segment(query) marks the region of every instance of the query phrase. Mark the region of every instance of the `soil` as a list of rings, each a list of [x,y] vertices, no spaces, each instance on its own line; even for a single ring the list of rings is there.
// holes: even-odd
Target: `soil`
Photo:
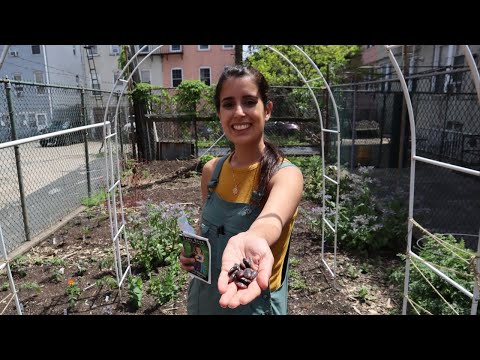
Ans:
[[[186,315],[186,292],[188,281],[176,300],[159,306],[151,295],[144,294],[141,307],[136,311],[129,305],[126,286],[122,292],[96,282],[107,274],[115,278],[113,267],[106,268],[101,264],[112,252],[111,234],[107,208],[106,203],[86,209],[60,229],[23,255],[21,264],[14,266],[12,270],[19,298],[24,314],[73,314],[114,315],[141,314]],[[289,315],[346,314],[399,314],[401,306],[401,290],[388,282],[387,276],[395,266],[399,266],[399,260],[390,258],[367,258],[337,249],[337,278],[335,283],[321,260],[321,244],[317,236],[310,232],[303,216],[315,204],[302,200],[292,239],[290,253]],[[136,165],[134,171],[125,180],[124,199],[125,213],[131,214],[147,204],[163,202],[182,205],[199,213],[201,204],[200,189],[200,177],[196,170],[198,164],[196,160],[179,161],[158,161]],[[11,300],[7,277],[4,270],[0,275],[0,313],[16,315],[15,302]],[[68,280],[73,280],[82,291],[74,306],[69,306],[66,291]],[[332,249],[325,248],[325,261],[333,267],[333,254]]]

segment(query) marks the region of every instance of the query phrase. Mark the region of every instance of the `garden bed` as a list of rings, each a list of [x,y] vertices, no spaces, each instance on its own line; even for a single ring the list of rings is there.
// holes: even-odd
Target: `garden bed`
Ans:
[[[100,204],[84,211],[12,264],[16,286],[19,290],[18,295],[25,314],[117,314],[151,314],[186,315],[186,296],[187,282],[183,285],[176,299],[160,305],[152,295],[144,292],[141,305],[137,310],[130,305],[126,286],[120,293],[110,282],[116,277],[112,265],[112,242],[106,204]],[[310,232],[303,214],[316,205],[308,201],[302,201],[291,244],[290,257],[289,314],[384,314],[399,313],[401,307],[399,289],[388,283],[388,276],[400,260],[388,258],[365,258],[339,249],[337,255],[337,270],[339,275],[335,285],[321,261],[321,245],[318,238]],[[197,164],[195,160],[178,161],[156,161],[138,165],[126,178],[127,186],[124,192],[124,202],[127,216],[137,213],[147,204],[178,204],[192,213],[199,213],[201,204],[200,177],[195,171]],[[0,301],[8,295],[7,278],[4,272],[0,276]],[[73,285],[81,290],[77,300],[70,304],[66,290]],[[16,314],[13,300],[6,309],[4,314]],[[326,248],[327,261],[333,261],[332,249]],[[6,306],[0,303],[0,312]]]

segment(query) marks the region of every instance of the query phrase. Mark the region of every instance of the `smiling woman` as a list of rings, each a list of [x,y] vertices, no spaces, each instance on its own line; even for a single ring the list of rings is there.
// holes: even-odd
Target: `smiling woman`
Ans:
[[[303,178],[300,170],[286,159],[276,147],[264,139],[264,128],[272,113],[273,104],[268,99],[268,84],[262,74],[253,68],[234,66],[225,68],[218,82],[214,99],[218,116],[225,135],[234,145],[234,150],[230,155],[210,160],[202,169],[202,197],[204,204],[201,221],[201,235],[209,239],[211,247],[212,283],[208,284],[193,279],[189,286],[188,314],[287,314],[288,274],[288,252],[292,230],[303,188]],[[252,260],[251,267],[258,275],[253,279],[231,279],[229,272],[235,264],[241,264],[244,258]],[[182,250],[180,258],[182,268],[188,271],[193,268],[194,258],[185,256]]]

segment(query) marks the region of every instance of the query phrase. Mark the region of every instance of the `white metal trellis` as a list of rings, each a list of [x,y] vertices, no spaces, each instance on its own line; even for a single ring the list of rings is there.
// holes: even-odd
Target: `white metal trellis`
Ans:
[[[321,126],[323,190],[322,195],[323,201],[322,224],[322,261],[325,265],[335,280],[336,276],[337,225],[338,221],[338,209],[340,174],[340,127],[337,106],[330,88],[321,72],[313,60],[298,46],[293,46],[308,60],[320,77],[307,80],[300,71],[287,57],[272,46],[266,45],[266,47],[275,52],[288,62],[296,71],[308,89],[315,102]],[[124,86],[118,98],[111,126],[107,128],[107,110],[104,115],[104,137],[106,153],[106,179],[109,187],[107,194],[112,241],[114,246],[114,254],[117,282],[120,290],[127,273],[131,273],[130,257],[125,229],[126,225],[124,215],[122,192],[120,177],[120,163],[117,150],[115,159],[117,171],[116,176],[114,170],[114,161],[112,147],[112,140],[116,141],[114,147],[118,150],[118,136],[116,132],[112,134],[111,129],[117,129],[116,122],[118,118],[119,105],[125,90]],[[322,80],[328,90],[335,112],[337,129],[328,129],[324,128],[321,112],[317,100],[309,83],[317,80]],[[336,134],[337,142],[336,180],[327,176],[325,170],[325,154],[324,149],[325,145],[324,136],[325,132]],[[144,61],[164,45],[160,45],[151,50],[137,65],[126,80],[121,79],[130,64],[147,45],[143,45],[132,57],[127,63],[114,83],[105,108],[108,109],[115,88],[120,80],[128,83],[135,72]],[[325,197],[325,179],[336,185],[335,219],[333,224],[325,215],[326,204]],[[325,232],[325,224],[334,233],[334,257],[333,270],[326,261],[324,254]],[[119,243],[119,239],[122,231],[125,243],[124,249],[127,257],[127,268],[123,272]],[[120,207],[118,210],[115,190],[118,190]],[[119,221],[119,212],[121,217]]]
[[[148,45],[143,45],[132,57],[124,67],[113,85],[106,104],[106,110],[104,114],[104,120],[103,125],[106,170],[107,196],[107,203],[108,207],[112,241],[114,250],[114,262],[118,287],[121,292],[123,282],[128,274],[131,274],[131,269],[130,258],[126,228],[121,181],[120,160],[118,154],[118,136],[117,132],[121,130],[117,124],[119,105],[125,89],[124,86],[120,95],[117,99],[117,105],[110,127],[107,120],[109,106],[115,89],[128,67],[144,49]],[[124,272],[122,264],[120,244],[120,238],[123,234],[124,245],[127,261],[127,265]],[[145,57],[135,68],[130,75],[127,81],[128,82],[140,64],[144,61],[157,49],[164,45],[160,45],[148,53]],[[119,209],[117,209],[117,200],[116,193],[118,193],[119,201]],[[114,168],[114,155],[116,165]],[[112,150],[115,146],[115,152]],[[114,131],[112,134],[112,127]]]
[[[328,84],[320,70],[313,60],[298,46],[294,44],[294,48],[304,56],[313,67],[319,76],[315,78],[307,80],[298,68],[283,54],[272,46],[266,45],[266,47],[278,54],[294,68],[309,91],[315,103],[319,119],[321,130],[321,139],[322,147],[321,151],[322,157],[322,236],[321,257],[322,261],[332,276],[335,284],[336,274],[337,233],[340,174],[340,129],[338,112],[336,103],[330,88]],[[336,121],[336,129],[327,129],[324,127],[323,120],[320,108],[310,83],[317,80],[321,80],[325,85],[329,93],[334,109]],[[325,132],[336,134],[337,140],[336,180],[333,179],[326,175],[325,160]],[[328,220],[326,216],[326,180],[336,185],[335,210],[334,208],[335,217],[334,221]],[[334,241],[334,258],[332,268],[328,263],[325,258],[324,248],[325,242],[325,225],[333,233]]]
[[[424,162],[433,165],[464,173],[480,177],[480,171],[475,170],[427,158],[421,157],[416,155],[416,146],[415,123],[412,104],[407,85],[403,74],[395,57],[392,52],[392,50],[402,45],[385,45],[385,49],[395,70],[400,81],[404,97],[406,102],[409,118],[411,137],[411,158],[409,200],[408,227],[407,255],[405,269],[404,294],[402,313],[406,315],[408,298],[408,290],[410,274],[410,258],[413,257],[421,262],[443,279],[458,289],[464,294],[472,299],[471,314],[475,315],[477,312],[479,296],[479,286],[477,277],[480,272],[480,229],[476,256],[475,261],[476,276],[474,277],[473,294],[441,271],[424,260],[413,252],[411,246],[413,225],[419,225],[413,218],[414,195],[415,171],[416,161]],[[471,72],[477,93],[478,98],[480,103],[480,76],[471,52],[468,45],[461,45]],[[434,235],[427,232],[430,237]]]
[[[0,316],[6,310],[12,299],[14,299],[16,307],[17,314],[22,315],[21,305],[20,305],[17,292],[14,281],[9,264],[9,260],[6,248],[2,230],[0,225],[0,240],[1,244],[0,253],[0,271],[6,267],[7,274],[9,281],[11,296],[10,300],[9,300],[2,311],[0,308]],[[4,300],[8,299],[8,295],[3,301]]]

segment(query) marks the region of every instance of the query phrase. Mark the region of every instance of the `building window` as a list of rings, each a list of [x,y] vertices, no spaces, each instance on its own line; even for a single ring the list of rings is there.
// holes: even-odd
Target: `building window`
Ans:
[[[10,126],[9,115],[7,114],[1,114],[0,117],[0,126],[4,127],[8,127]]]
[[[27,113],[26,115],[27,119],[27,123],[28,127],[34,129],[39,127],[37,125],[35,113]]]
[[[29,127],[27,119],[27,114],[23,113],[18,113],[16,116],[15,121],[16,119],[16,124],[18,124],[23,128]]]
[[[14,89],[15,87],[16,94],[18,97],[23,96],[24,89],[22,84],[14,84]],[[13,80],[18,81],[22,81],[22,75],[18,73],[14,74],[13,75]]]
[[[140,54],[144,54],[149,53],[150,49],[149,51],[149,45],[147,45],[144,49],[140,51]],[[138,48],[139,50],[144,46],[146,45],[138,45]]]
[[[434,77],[435,79],[434,85],[435,89],[434,93],[441,93],[445,92],[444,89],[445,78],[445,74],[439,74],[441,75],[437,75]]]
[[[234,49],[234,45],[222,45],[222,49],[225,50],[227,50]]]
[[[31,46],[32,52],[32,54],[40,54],[40,45],[33,45]]]
[[[170,52],[181,52],[182,50],[182,46],[180,45],[170,45]]]
[[[454,86],[456,92],[461,92],[462,88],[462,81],[463,73],[455,73],[453,74],[452,75],[452,79]],[[465,66],[465,57],[464,55],[454,56],[453,66],[453,70],[457,69],[462,68]]]
[[[172,69],[171,74],[172,72],[172,87],[176,87],[181,83],[183,78],[182,69]]]
[[[198,51],[209,51],[210,49],[210,45],[198,45]]]
[[[141,82],[146,83],[151,83],[150,70],[141,70],[140,73]]]
[[[47,118],[46,114],[42,113],[38,113],[34,116],[36,116],[36,121],[38,130],[40,130],[44,129],[47,125]]]
[[[86,45],[85,47],[87,50],[87,54],[90,56],[94,56],[98,55],[98,50],[97,45]]]
[[[210,73],[211,75],[210,68],[208,67],[203,67],[199,69],[199,73],[200,81],[204,82],[207,86],[210,86],[211,82],[211,78]]]
[[[44,82],[43,72],[37,71],[35,72],[34,73],[34,82],[37,83],[43,84]],[[37,86],[36,88],[37,94],[44,94],[45,92],[45,87],[41,86]]]
[[[447,121],[446,126],[446,130],[458,131],[462,131],[463,127],[463,123],[456,121]]]
[[[110,55],[119,55],[120,53],[120,45],[111,45],[110,48]]]

